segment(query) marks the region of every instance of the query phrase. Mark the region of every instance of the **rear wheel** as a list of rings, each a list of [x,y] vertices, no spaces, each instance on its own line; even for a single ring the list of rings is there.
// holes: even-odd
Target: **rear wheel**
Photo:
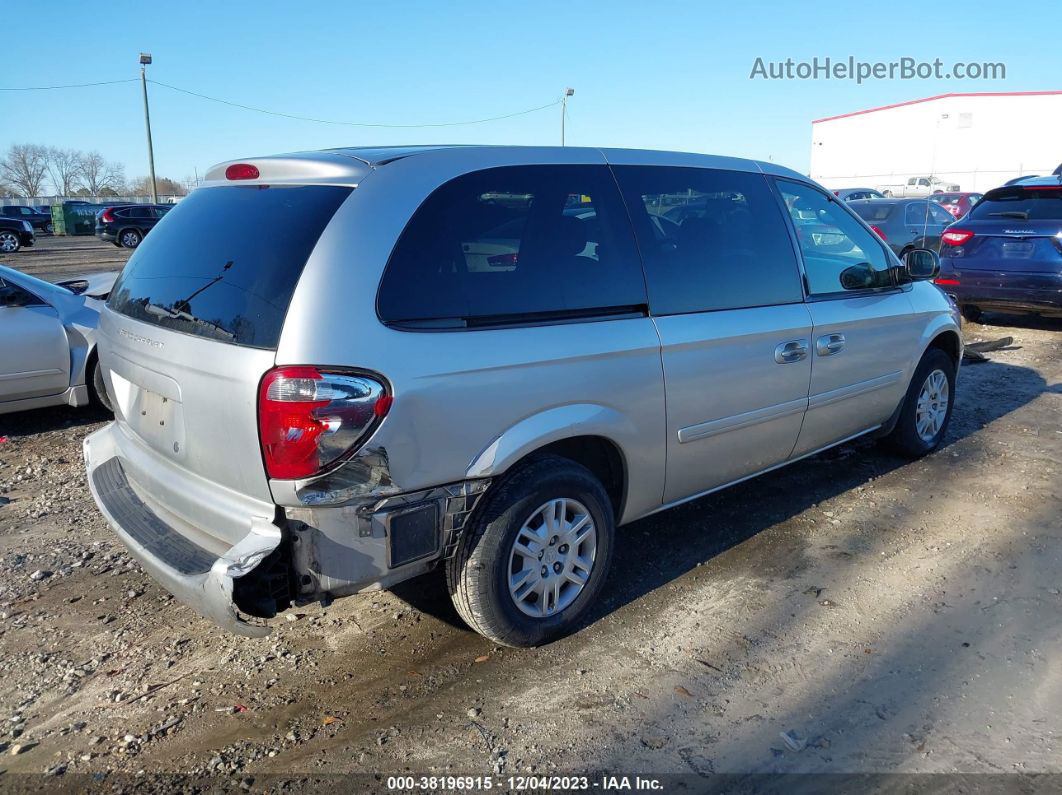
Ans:
[[[139,245],[142,240],[142,235],[137,229],[127,229],[120,232],[119,240],[122,247],[134,249]]]
[[[86,379],[91,403],[96,406],[101,407],[109,412],[113,413],[113,409],[108,393],[107,395],[106,386],[98,360],[94,354],[89,363],[89,371]]]
[[[983,315],[982,310],[976,306],[972,305],[963,305],[960,309],[963,318],[970,322],[979,322]]]
[[[457,611],[470,627],[499,644],[516,647],[538,646],[568,633],[600,593],[610,565],[615,532],[611,504],[601,484],[585,467],[559,456],[543,456],[526,464],[505,477],[488,492],[465,531],[454,556],[447,563],[447,583]]]
[[[955,364],[951,357],[941,349],[933,348],[927,351],[915,372],[905,398],[896,426],[883,440],[884,444],[894,451],[911,458],[921,457],[936,449],[944,438],[953,408],[955,395]]]
[[[21,242],[17,234],[10,231],[4,230],[0,232],[0,252],[5,253],[13,253],[18,251],[21,247]]]

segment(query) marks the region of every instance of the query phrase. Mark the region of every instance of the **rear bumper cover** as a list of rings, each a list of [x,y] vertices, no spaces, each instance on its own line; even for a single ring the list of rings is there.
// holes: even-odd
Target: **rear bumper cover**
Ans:
[[[117,431],[113,423],[86,438],[83,446],[90,489],[97,505],[119,538],[148,573],[183,603],[225,629],[244,636],[259,637],[269,633],[268,627],[247,622],[239,613],[233,600],[234,579],[248,574],[282,543],[281,529],[268,518],[252,517],[250,532],[220,556],[198,546],[167,524],[144,503],[133,489],[122,466],[114,436]]]
[[[148,574],[186,605],[228,631],[252,637],[267,635],[268,625],[246,621],[238,605],[258,616],[274,616],[269,606],[285,607],[389,586],[431,569],[439,560],[451,556],[472,512],[491,480],[475,479],[419,491],[380,497],[368,496],[346,505],[283,510],[283,518],[246,515],[247,532],[227,550],[204,548],[168,518],[165,503],[153,508],[155,489],[129,478],[149,463],[139,458],[115,422],[85,438],[83,447],[91,494],[113,530]],[[268,584],[279,577],[285,581],[284,593],[272,601]],[[253,606],[259,597],[267,605],[260,610]],[[198,499],[209,500],[211,495],[201,492]]]

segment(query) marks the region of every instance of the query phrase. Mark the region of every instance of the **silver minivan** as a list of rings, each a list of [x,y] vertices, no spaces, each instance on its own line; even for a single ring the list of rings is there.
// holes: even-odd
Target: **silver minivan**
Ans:
[[[956,308],[934,284],[936,256],[917,249],[901,262],[845,204],[804,176],[769,163],[703,155],[631,150],[465,146],[335,150],[247,159],[220,165],[164,218],[129,260],[100,319],[99,355],[116,420],[84,441],[89,483],[100,510],[145,569],[178,598],[230,631],[265,635],[265,620],[293,606],[384,587],[442,566],[457,610],[471,627],[502,645],[535,646],[571,630],[599,596],[621,525],[868,433],[880,437],[902,454],[920,456],[938,447],[949,423],[962,347]]]

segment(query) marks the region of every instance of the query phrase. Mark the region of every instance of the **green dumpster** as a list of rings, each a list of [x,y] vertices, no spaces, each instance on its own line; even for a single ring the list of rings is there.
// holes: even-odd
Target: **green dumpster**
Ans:
[[[53,232],[57,235],[91,235],[95,233],[95,217],[99,210],[103,209],[103,205],[86,204],[65,204],[52,206],[53,224]]]

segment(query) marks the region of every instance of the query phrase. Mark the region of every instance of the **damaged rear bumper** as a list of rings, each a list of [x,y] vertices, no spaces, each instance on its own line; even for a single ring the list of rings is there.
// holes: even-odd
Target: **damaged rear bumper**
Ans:
[[[259,637],[269,633],[268,627],[246,621],[237,608],[239,597],[237,581],[254,570],[282,545],[283,533],[270,517],[251,517],[249,532],[228,550],[218,554],[198,545],[169,524],[146,504],[136,492],[127,477],[113,437],[114,423],[86,438],[84,448],[90,489],[97,504],[114,531],[147,572],[179,600],[225,629],[244,636]]]
[[[96,503],[120,539],[148,573],[179,600],[223,628],[245,636],[260,637],[270,632],[266,624],[249,622],[244,615],[269,619],[288,607],[386,587],[428,571],[453,553],[470,515],[489,485],[490,479],[474,479],[413,492],[361,495],[342,504],[278,508],[268,503],[246,503],[243,513],[209,513],[224,498],[166,468],[154,458],[143,460],[144,452],[113,423],[85,438],[84,451],[90,488]],[[225,521],[228,541],[209,531],[215,522]],[[185,519],[191,505],[203,508],[195,522]],[[183,516],[175,513],[171,507],[185,499]]]

